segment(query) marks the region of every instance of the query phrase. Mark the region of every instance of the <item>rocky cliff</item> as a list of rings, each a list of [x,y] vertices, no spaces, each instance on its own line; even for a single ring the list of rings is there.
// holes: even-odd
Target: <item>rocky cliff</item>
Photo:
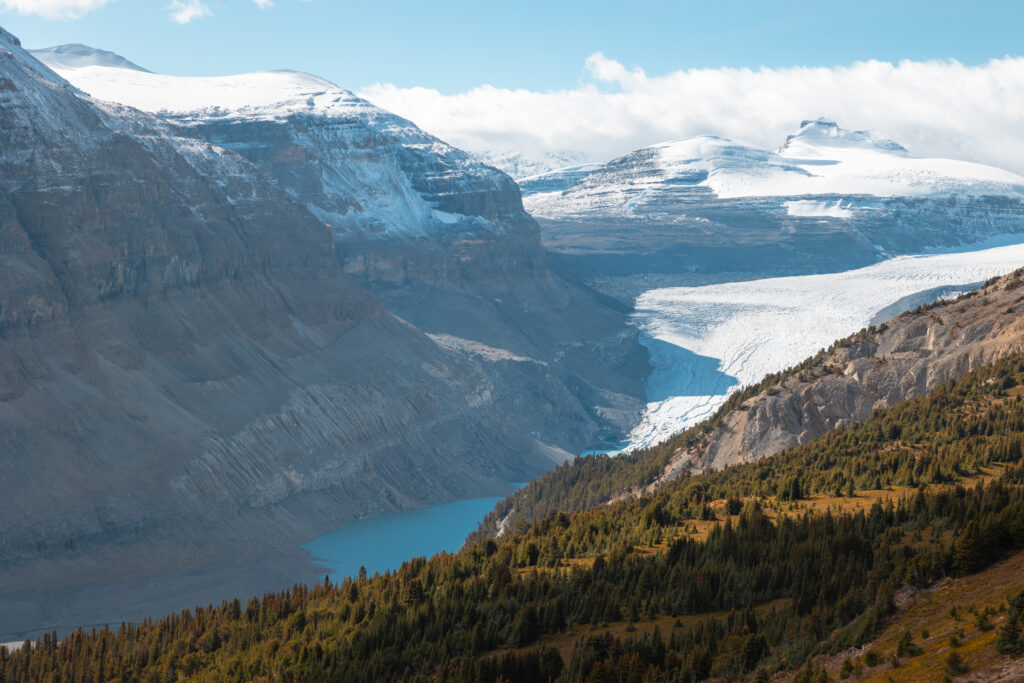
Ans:
[[[105,59],[99,64],[54,64],[71,82],[96,96],[155,112],[187,134],[235,151],[273,177],[294,198],[334,231],[336,254],[345,271],[385,303],[386,309],[427,332],[502,349],[544,365],[549,377],[571,393],[574,404],[558,408],[567,414],[582,409],[585,420],[541,432],[543,438],[569,451],[620,438],[638,418],[643,406],[641,381],[648,369],[646,354],[626,320],[628,308],[550,273],[536,222],[524,211],[519,189],[512,179],[399,118],[318,77],[286,70],[211,78],[180,78],[113,66]],[[517,375],[506,380],[514,385],[525,380]],[[52,50],[39,56],[51,60]]]
[[[0,313],[0,633],[15,636],[27,630],[136,618],[223,596],[275,589],[316,573],[295,545],[355,517],[451,499],[496,493],[551,466],[557,450],[539,440],[526,425],[587,435],[587,416],[564,385],[550,380],[543,364],[473,354],[441,344],[389,312],[338,267],[331,232],[296,196],[237,153],[189,136],[152,115],[92,100],[30,56],[10,34],[0,31]],[[498,381],[508,365],[523,382],[514,396]]]

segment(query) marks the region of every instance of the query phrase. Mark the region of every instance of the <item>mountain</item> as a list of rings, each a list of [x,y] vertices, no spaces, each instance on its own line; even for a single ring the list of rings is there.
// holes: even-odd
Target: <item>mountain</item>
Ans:
[[[593,424],[569,390],[541,363],[508,356],[478,343],[471,354],[451,340],[439,341],[392,314],[339,267],[332,231],[301,198],[240,155],[141,111],[93,100],[31,56],[11,34],[0,31],[0,260],[0,469],[0,633],[15,636],[31,629],[134,619],[231,594],[253,594],[320,573],[297,545],[356,517],[506,491],[509,482],[526,480],[566,457],[546,436],[592,438]],[[442,206],[455,210],[478,199],[480,211],[510,211],[483,187],[510,182],[486,168],[466,181],[470,189]],[[362,137],[351,154],[372,154],[374,137]],[[441,177],[427,174],[422,180],[446,197]],[[88,66],[142,76],[143,70]],[[328,126],[346,130],[344,117]]]
[[[571,392],[576,398],[567,404],[552,404],[551,430],[540,424],[542,440],[571,453],[617,439],[630,429],[644,407],[641,380],[648,371],[646,355],[626,321],[629,308],[555,276],[549,271],[536,222],[524,211],[518,187],[510,177],[341,88],[312,75],[287,70],[208,78],[183,78],[93,64],[65,68],[59,63],[54,67],[74,85],[100,99],[118,102],[157,114],[186,134],[234,151],[263,170],[334,232],[336,255],[345,270],[396,315],[474,356],[477,343],[529,359],[558,385],[550,390]],[[510,386],[536,382],[536,377],[523,378],[524,364],[494,370],[511,376],[505,380]]]
[[[580,164],[585,161],[585,157],[582,153],[566,150],[543,153],[529,154],[514,150],[501,150],[499,151],[477,151],[473,153],[475,157],[494,167],[503,171],[512,177],[518,182],[526,178],[548,173],[571,166]]]
[[[805,121],[775,152],[708,135],[642,148],[597,168],[558,171],[523,181],[526,208],[542,225],[545,243],[556,254],[563,269],[632,279],[627,289],[632,296],[660,278],[681,278],[726,272],[771,274],[836,271],[871,263],[883,254],[916,252],[926,248],[967,244],[1000,234],[1020,233],[1024,224],[1024,176],[975,163],[914,156],[896,142],[875,137],[865,131],[849,131],[826,119]]]

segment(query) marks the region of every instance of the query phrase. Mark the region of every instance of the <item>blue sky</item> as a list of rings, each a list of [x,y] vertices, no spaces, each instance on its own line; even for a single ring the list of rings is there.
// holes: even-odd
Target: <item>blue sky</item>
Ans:
[[[771,2],[569,2],[524,0],[500,3],[460,0],[440,2],[352,2],[348,0],[274,0],[274,5],[261,10],[253,0],[177,0],[179,5],[199,2],[210,12],[183,25],[170,20],[172,0],[51,0],[0,0],[0,23],[33,48],[74,41],[113,50],[155,71],[184,75],[226,74],[270,68],[294,68],[315,73],[354,90],[376,83],[427,87],[449,94],[484,84],[541,91],[572,87],[589,77],[583,62],[597,50],[629,67],[638,66],[653,75],[689,68],[820,66],[844,65],[864,59],[899,60],[955,59],[970,65],[1022,52],[1021,28],[1024,24],[1024,2],[949,1]],[[54,12],[100,4],[75,20],[54,20],[19,13],[16,8]]]
[[[694,135],[713,134],[774,149],[804,120],[825,116],[845,127],[896,140],[916,154],[976,161],[1024,172],[1024,1],[801,0],[630,2],[531,0],[497,3],[463,0],[433,2],[322,0],[0,0],[0,23],[33,48],[75,41],[114,51],[156,72],[181,75],[222,75],[285,67],[317,74],[411,120],[433,134],[471,152],[519,155],[528,161],[602,161],[643,146]]]

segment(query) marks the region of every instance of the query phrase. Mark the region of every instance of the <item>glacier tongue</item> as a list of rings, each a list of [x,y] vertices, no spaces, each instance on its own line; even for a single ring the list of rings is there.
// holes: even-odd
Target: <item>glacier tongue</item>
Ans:
[[[872,324],[875,315],[893,303],[916,293],[943,287],[976,284],[995,276],[1006,274],[1024,264],[1024,243],[976,251],[896,257],[871,266],[841,273],[773,278],[695,287],[653,289],[638,297],[634,319],[653,354],[655,369],[647,383],[673,395],[649,403],[643,421],[631,432],[626,450],[654,445],[713,414],[735,388],[755,383],[768,374],[786,369],[834,342]],[[670,360],[683,352],[688,362],[676,365]],[[692,358],[717,361],[699,363]]]

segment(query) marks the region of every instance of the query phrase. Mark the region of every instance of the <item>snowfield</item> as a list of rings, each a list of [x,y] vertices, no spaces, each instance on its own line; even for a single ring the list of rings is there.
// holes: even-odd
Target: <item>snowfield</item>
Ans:
[[[712,414],[734,390],[793,365],[835,341],[868,326],[878,312],[917,293],[977,283],[1024,266],[1024,243],[969,252],[899,256],[862,269],[832,274],[784,277],[697,287],[675,287],[650,290],[637,298],[633,319],[651,353],[655,369],[648,381],[649,404],[643,421],[631,432],[626,450],[653,445]]]

